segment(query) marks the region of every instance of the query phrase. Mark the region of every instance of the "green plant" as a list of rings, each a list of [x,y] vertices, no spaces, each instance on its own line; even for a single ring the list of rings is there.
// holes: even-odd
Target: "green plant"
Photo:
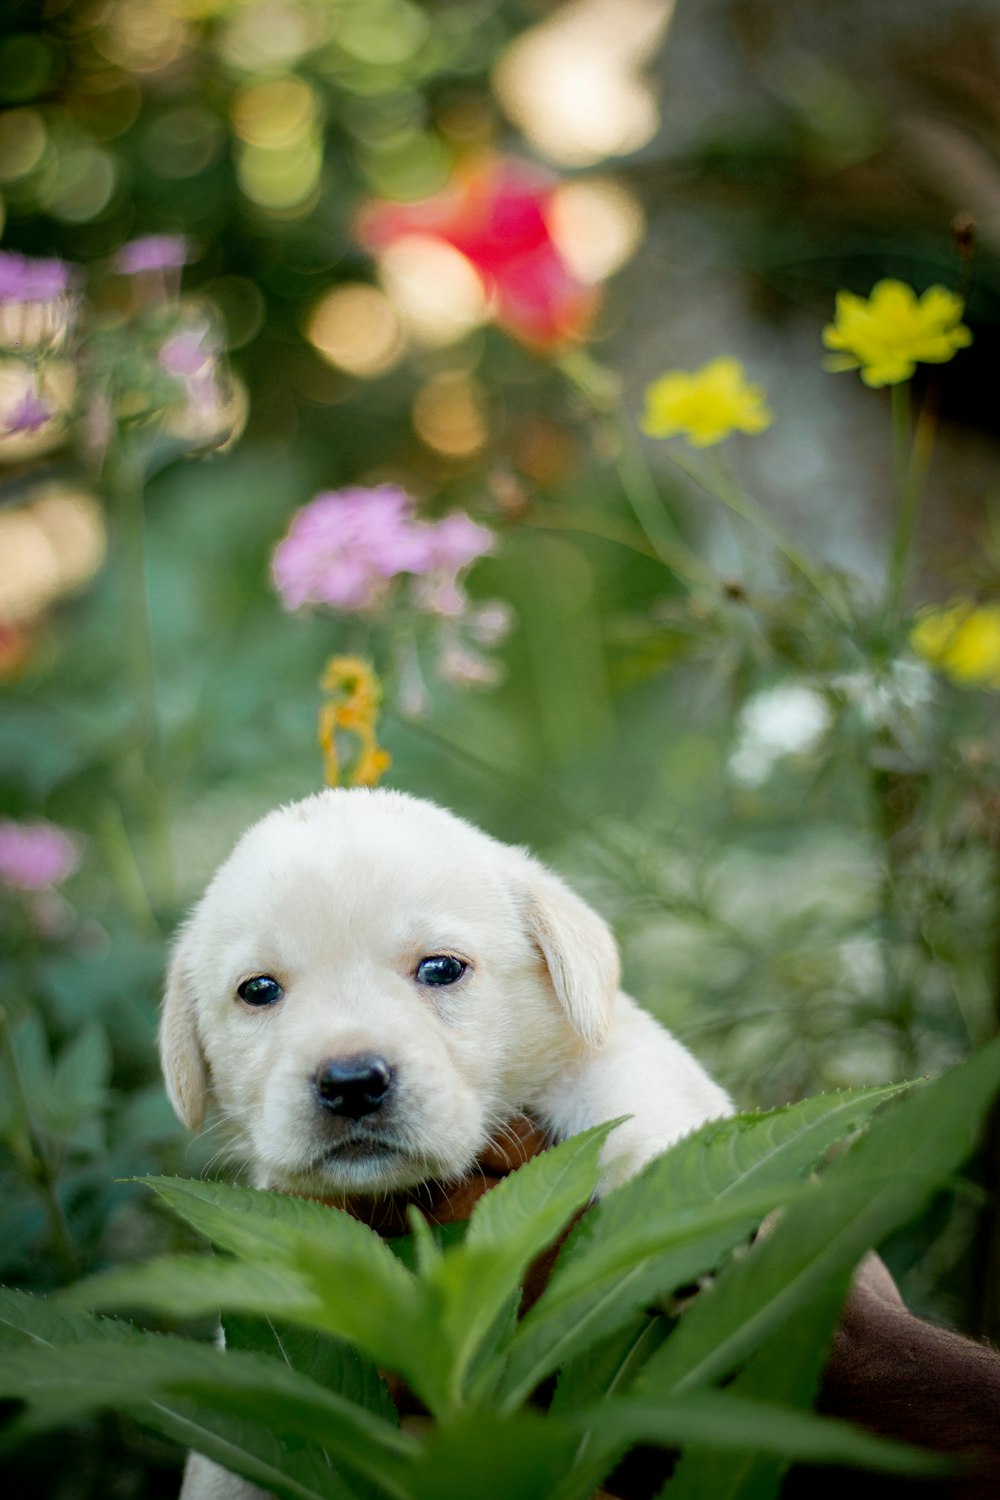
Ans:
[[[217,1248],[213,1256],[173,1256],[95,1276],[47,1300],[3,1293],[0,1394],[24,1404],[6,1430],[5,1444],[102,1407],[118,1408],[289,1500],[375,1495],[407,1500],[464,1500],[470,1493],[496,1500],[584,1500],[636,1442],[683,1449],[665,1495],[698,1494],[697,1473],[709,1463],[716,1495],[773,1495],[789,1461],[810,1460],[919,1472],[933,1460],[808,1411],[852,1269],[863,1252],[912,1218],[961,1165],[1000,1082],[1000,1041],[929,1084],[846,1092],[706,1125],[589,1209],[567,1237],[543,1295],[517,1319],[524,1272],[591,1198],[606,1125],[549,1149],[482,1197],[461,1236],[436,1233],[412,1210],[412,1239],[392,1246],[342,1211],[284,1195],[186,1179],[148,1179],[158,1196]],[[141,1306],[176,1320],[222,1311],[227,1349],[93,1315],[88,1310]],[[430,1419],[400,1426],[379,1369],[402,1378]],[[708,1272],[716,1276],[678,1318],[673,1294]],[[763,1217],[781,1209],[769,1234],[747,1244]],[[547,1412],[539,1398],[552,1375],[559,1376]]]

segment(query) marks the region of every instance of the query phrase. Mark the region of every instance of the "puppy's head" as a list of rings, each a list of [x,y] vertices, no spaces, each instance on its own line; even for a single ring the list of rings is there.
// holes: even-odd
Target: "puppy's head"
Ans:
[[[263,1184],[327,1194],[384,1191],[462,1175],[496,1129],[518,1109],[537,1107],[560,1070],[604,1041],[618,979],[618,953],[606,924],[559,880],[522,851],[503,846],[447,812],[396,792],[328,791],[271,814],[249,830],[217,874],[180,935],[170,967],[160,1036],[163,1066],[172,1104],[184,1123],[197,1129],[211,1093]]]

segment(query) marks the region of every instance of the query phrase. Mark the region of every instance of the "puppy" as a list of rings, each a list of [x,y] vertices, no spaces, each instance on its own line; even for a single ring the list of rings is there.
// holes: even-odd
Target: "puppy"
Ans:
[[[619,960],[609,928],[576,894],[523,850],[505,846],[433,804],[388,791],[327,791],[269,815],[247,833],[216,875],[182,931],[169,970],[160,1037],[164,1073],[175,1110],[190,1128],[198,1128],[211,1095],[259,1184],[335,1201],[460,1179],[507,1122],[526,1112],[555,1140],[624,1114],[631,1117],[611,1135],[602,1159],[602,1190],[623,1179],[702,1122],[730,1113],[730,1101],[682,1046],[618,989]],[[909,1315],[882,1263],[870,1255],[857,1275],[824,1379],[823,1410],[862,1422],[873,1430],[969,1457],[976,1466],[957,1480],[890,1482],[879,1474],[877,1493],[978,1500],[1000,1493],[1000,1356]],[[264,1492],[196,1455],[190,1456],[180,1500],[266,1500]],[[666,1474],[658,1471],[637,1493],[657,1492]],[[836,1470],[828,1493],[843,1493],[842,1471]],[[824,1475],[804,1474],[807,1493]]]
[[[622,1180],[694,1127],[731,1111],[730,1101],[683,1046],[619,989],[619,953],[607,924],[564,883],[521,849],[503,845],[443,809],[396,791],[330,790],[274,812],[250,829],[218,872],[181,932],[169,969],[160,1035],[163,1072],[174,1108],[187,1127],[199,1128],[210,1096],[234,1130],[236,1149],[251,1163],[255,1183],[332,1200],[460,1179],[507,1120],[527,1112],[555,1141],[622,1114],[631,1117],[612,1134],[602,1160],[602,1189]],[[190,1456],[180,1500],[248,1500],[263,1493],[198,1455]]]
[[[618,949],[605,922],[560,880],[522,850],[505,846],[436,806],[393,791],[329,790],[268,815],[247,833],[216,875],[182,932],[170,964],[160,1038],[164,1072],[173,1107],[189,1128],[199,1127],[210,1094],[235,1130],[239,1150],[251,1161],[256,1184],[320,1196],[377,1194],[463,1176],[495,1132],[520,1111],[529,1114],[556,1140],[621,1114],[632,1117],[612,1134],[602,1162],[602,1187],[621,1180],[697,1125],[730,1111],[730,1101],[682,1046],[620,990]]]

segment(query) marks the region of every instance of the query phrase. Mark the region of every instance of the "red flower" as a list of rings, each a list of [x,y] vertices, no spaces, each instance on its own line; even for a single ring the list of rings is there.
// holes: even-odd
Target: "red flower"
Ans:
[[[363,244],[374,253],[390,246],[404,236],[417,234],[438,238],[459,251],[472,264],[483,283],[495,320],[511,334],[533,345],[549,349],[588,333],[599,301],[598,289],[583,282],[569,267],[549,229],[549,216],[557,182],[543,171],[515,158],[495,157],[456,174],[450,186],[432,197],[409,205],[381,200],[369,205],[361,215],[358,233]]]

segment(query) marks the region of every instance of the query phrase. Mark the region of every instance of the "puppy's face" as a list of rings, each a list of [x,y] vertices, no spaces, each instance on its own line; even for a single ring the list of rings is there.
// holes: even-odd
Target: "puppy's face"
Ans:
[[[443,810],[396,793],[337,790],[278,811],[252,828],[217,874],[180,938],[170,970],[161,1036],[164,1069],[174,1106],[189,1125],[198,1126],[209,1090],[233,1125],[261,1184],[329,1194],[376,1192],[461,1176],[497,1128],[519,1108],[532,1108],[571,1059],[602,1041],[617,981],[617,954],[606,926],[576,896],[522,852],[502,846]]]

